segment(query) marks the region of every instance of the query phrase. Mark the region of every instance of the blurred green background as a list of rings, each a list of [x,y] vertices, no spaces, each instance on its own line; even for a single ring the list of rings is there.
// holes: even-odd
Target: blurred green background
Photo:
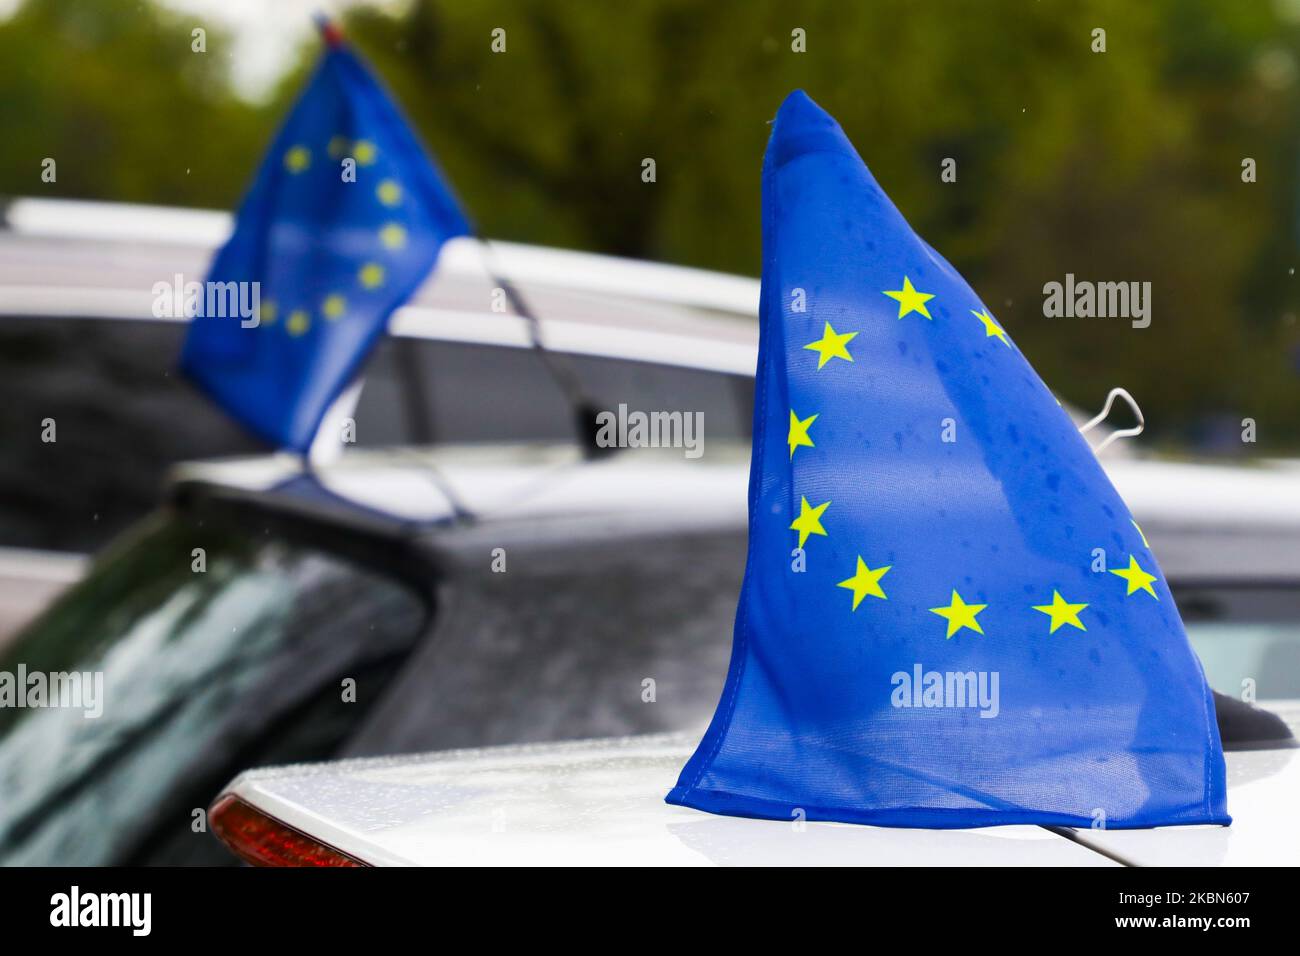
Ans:
[[[1091,411],[1114,384],[1130,388],[1146,411],[1152,442],[1165,449],[1227,455],[1280,455],[1300,452],[1300,330],[1297,326],[1297,96],[1300,68],[1300,0],[1148,0],[1142,3],[1005,0],[793,4],[776,0],[627,0],[603,4],[542,0],[413,0],[407,5],[349,6],[343,22],[428,141],[484,232],[492,237],[674,262],[752,275],[760,269],[759,177],[768,121],[788,91],[800,86],[837,116],[880,182],[915,228],[964,273],[1057,394]],[[231,79],[230,37],[202,17],[138,0],[25,0],[0,26],[0,192],[227,208],[234,206],[280,116],[319,52],[314,40],[283,49],[288,72],[270,95],[250,102]],[[1121,319],[1043,317],[1043,285],[1068,273],[1084,280],[1152,282],[1152,325],[1139,331]],[[59,159],[57,185],[38,178],[43,157]],[[190,52],[190,30],[207,28],[207,55]],[[1258,421],[1258,444],[1241,444],[1241,419]],[[491,54],[490,32],[507,29],[507,53]],[[940,162],[957,159],[957,183],[940,182]],[[657,160],[657,183],[640,180],[644,156]],[[791,52],[791,30],[806,30],[807,53]],[[1106,29],[1107,53],[1091,52],[1096,27]],[[1258,164],[1258,182],[1242,182],[1242,160]]]

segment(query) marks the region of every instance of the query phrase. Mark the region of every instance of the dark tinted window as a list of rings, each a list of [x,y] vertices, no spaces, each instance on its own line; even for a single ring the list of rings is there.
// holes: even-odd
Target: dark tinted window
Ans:
[[[172,322],[49,318],[0,318],[0,539],[0,545],[92,551],[156,504],[166,468],[178,460],[259,451],[263,449],[180,378],[174,370],[185,326]],[[56,442],[42,441],[44,419],[53,419]]]
[[[753,377],[648,363],[580,356],[573,356],[574,366],[599,408],[617,412],[618,404],[627,404],[629,411],[680,411],[684,413],[702,412],[706,440],[749,440],[752,429],[753,401]]]
[[[1252,586],[1181,586],[1174,581],[1171,586],[1190,639],[1201,660],[1212,688],[1234,698],[1249,690],[1261,701],[1300,698],[1300,586],[1283,584]]]
[[[572,415],[561,393],[534,352],[527,349],[413,340],[404,341],[416,373],[416,386],[424,413],[422,442],[430,443],[514,441],[572,441]]]
[[[410,350],[406,340],[383,337],[364,366],[364,383],[354,414],[356,425],[356,444],[361,447],[384,447],[414,443],[418,433],[416,423],[424,411],[411,393]]]
[[[185,330],[183,323],[142,320],[39,318],[3,318],[0,329],[0,545],[93,552],[157,503],[167,467],[179,461],[264,452],[267,447],[246,433],[178,375],[175,368]],[[358,446],[471,442],[573,441],[572,413],[535,352],[525,349],[396,338],[383,340],[366,365],[366,380],[356,412]],[[741,376],[590,356],[560,356],[577,374],[598,408],[614,411],[623,403],[631,410],[703,412],[705,440],[748,438],[752,415],[752,378]],[[43,420],[53,419],[55,442],[42,441]]]
[[[258,765],[328,758],[362,719],[422,632],[427,609],[423,599],[395,579],[253,521],[233,521],[228,513],[206,518],[202,512],[157,515],[133,537],[110,550],[91,573],[0,655],[0,673],[102,673],[101,715],[93,718],[94,700],[84,695],[75,707],[0,708],[0,863],[87,865],[132,862],[232,861],[209,834],[192,832],[192,818],[236,772]],[[342,700],[342,679],[356,680],[356,702]],[[192,570],[194,548],[206,549],[206,571]]]
[[[530,349],[489,346],[410,339],[398,341],[411,352],[409,359],[423,415],[416,429],[422,442],[571,441],[573,436],[572,412],[537,354]],[[598,408],[616,411],[619,404],[626,404],[629,410],[703,412],[706,439],[748,439],[751,430],[753,382],[750,377],[664,365],[579,355],[557,355],[555,360],[569,364]]]

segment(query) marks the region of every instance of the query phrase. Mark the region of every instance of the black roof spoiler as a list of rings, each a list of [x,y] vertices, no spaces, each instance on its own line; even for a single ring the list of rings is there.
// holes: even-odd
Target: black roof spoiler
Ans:
[[[1215,691],[1213,693],[1217,720],[1222,746],[1225,751],[1259,750],[1264,749],[1287,749],[1299,746],[1287,724],[1279,716],[1263,709]]]

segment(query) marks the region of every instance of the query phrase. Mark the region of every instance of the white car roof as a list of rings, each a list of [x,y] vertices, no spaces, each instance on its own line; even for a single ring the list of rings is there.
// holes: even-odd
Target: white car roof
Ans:
[[[1300,750],[1230,752],[1227,756],[1231,828],[1198,826],[1139,831],[1074,831],[1074,840],[1032,825],[955,830],[902,829],[815,822],[764,821],[712,815],[663,803],[700,735],[681,733],[568,743],[487,748],[411,756],[353,760],[247,771],[225,790],[264,813],[362,861],[377,865],[711,865],[877,864],[882,865],[1113,865],[1116,859],[1137,864],[1222,865],[1294,864],[1300,857],[1300,822],[1293,812],[1294,795],[1300,787]],[[1300,703],[1272,706],[1300,730]]]
[[[314,478],[345,501],[419,525],[433,525],[453,517],[453,504],[439,489],[444,484],[454,491],[460,505],[484,520],[572,518],[581,515],[656,515],[661,527],[673,525],[743,527],[747,516],[748,448],[718,442],[699,460],[685,460],[677,449],[632,449],[596,461],[584,461],[573,447],[477,447],[357,451],[314,467]],[[1293,558],[1300,552],[1300,497],[1295,494],[1295,471],[1282,466],[1234,467],[1132,459],[1109,460],[1104,454],[1101,462],[1148,539],[1167,575],[1182,582],[1295,582],[1300,575]],[[198,481],[254,492],[268,492],[304,471],[302,463],[293,455],[183,464],[173,470],[173,481]]]
[[[759,280],[686,267],[507,242],[492,242],[493,254],[503,273],[520,282],[538,282],[565,288],[661,302],[670,302],[741,314],[758,314]],[[68,240],[91,240],[149,245],[167,244],[210,253],[227,239],[234,223],[230,212],[111,202],[20,198],[11,200],[4,210],[4,224],[13,235]],[[438,267],[454,274],[478,276],[482,270],[482,259],[473,239],[448,246]]]
[[[498,285],[487,268],[518,286],[540,319],[545,344],[554,350],[753,376],[757,358],[760,280],[681,266],[514,243],[461,238],[446,243],[435,271],[405,306],[395,311],[388,326],[393,335],[519,347],[531,346],[528,326],[519,316],[490,309],[492,290]],[[119,203],[17,198],[0,209],[0,314],[152,319],[153,285],[179,275],[192,282],[203,277],[217,248],[229,235],[233,219],[226,212]],[[1122,442],[1109,450],[1111,458],[1127,457],[1130,448]],[[1079,424],[1086,416],[1066,408]],[[1098,441],[1107,430],[1102,429],[1089,438]]]
[[[792,823],[713,816],[663,802],[699,735],[669,734],[586,742],[489,748],[406,757],[371,759],[253,771],[243,775],[227,790],[270,816],[360,860],[376,865],[565,865],[856,864],[913,865],[992,864],[1113,865],[1111,860],[1043,829],[1023,826],[979,830],[915,831],[811,822],[800,829]]]
[[[517,315],[492,311],[492,291],[498,284],[486,268],[516,284],[541,319],[546,344],[553,349],[752,375],[757,355],[759,280],[686,267],[496,241],[486,247],[476,239],[458,238],[447,243],[430,278],[389,321],[393,334],[524,347],[530,344],[527,326]],[[213,254],[229,234],[233,220],[227,213],[127,204],[15,198],[4,209],[0,240],[0,314],[152,319],[153,285],[182,275],[185,282],[203,280]]]

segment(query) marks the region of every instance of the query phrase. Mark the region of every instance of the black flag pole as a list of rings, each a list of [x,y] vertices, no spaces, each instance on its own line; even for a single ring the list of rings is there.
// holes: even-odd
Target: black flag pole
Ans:
[[[485,267],[489,277],[502,291],[515,314],[524,320],[528,329],[530,345],[569,404],[578,441],[585,457],[594,458],[610,453],[613,449],[598,445],[596,419],[600,409],[590,397],[572,366],[564,357],[550,350],[545,344],[540,320],[513,282],[504,276],[495,264],[495,255],[490,241],[480,235],[475,235],[483,252]]]

